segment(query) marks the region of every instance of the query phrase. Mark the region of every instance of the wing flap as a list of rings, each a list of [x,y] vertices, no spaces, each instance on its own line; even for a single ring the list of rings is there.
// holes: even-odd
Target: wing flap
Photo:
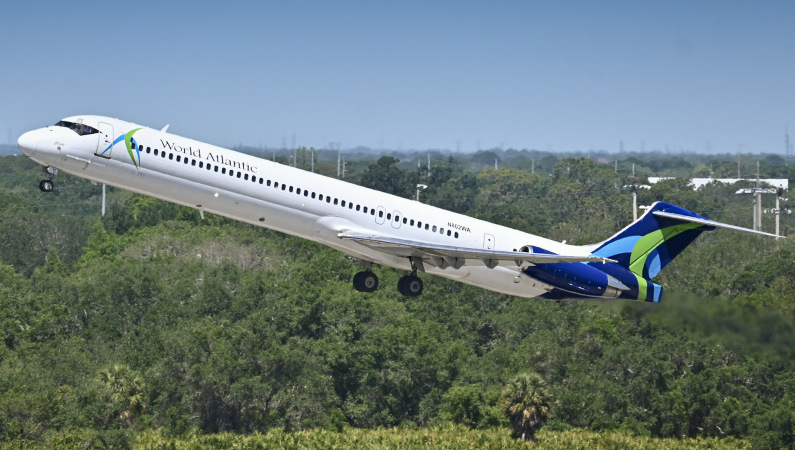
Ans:
[[[394,256],[420,258],[426,259],[435,266],[441,268],[452,267],[457,269],[466,264],[478,263],[493,268],[500,264],[510,263],[520,267],[523,263],[540,264],[590,262],[600,262],[604,263],[617,261],[608,258],[593,256],[574,256],[501,251],[441,245],[437,244],[347,231],[338,234],[339,238],[352,240],[362,245]]]

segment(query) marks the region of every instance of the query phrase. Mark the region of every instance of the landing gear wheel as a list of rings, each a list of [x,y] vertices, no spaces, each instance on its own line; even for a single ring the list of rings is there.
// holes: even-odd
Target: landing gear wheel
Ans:
[[[42,192],[52,192],[54,188],[54,183],[50,180],[43,180],[39,183],[39,187]]]
[[[416,297],[422,294],[424,288],[422,280],[418,277],[414,275],[407,275],[400,278],[398,282],[398,291],[403,295],[409,297]]]
[[[353,284],[355,289],[360,292],[372,292],[376,290],[379,284],[379,280],[377,276],[373,272],[369,271],[363,271],[355,274],[353,280]]]

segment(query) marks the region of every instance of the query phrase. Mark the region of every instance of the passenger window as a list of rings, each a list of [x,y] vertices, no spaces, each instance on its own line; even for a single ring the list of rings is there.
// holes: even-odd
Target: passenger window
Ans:
[[[439,229],[440,234],[444,234],[444,229],[442,228]]]
[[[278,188],[279,186],[278,182],[274,182],[274,188]]]
[[[237,178],[241,178],[242,174],[242,173],[238,171],[237,174]]]
[[[447,232],[447,236],[451,236],[451,230],[448,229]]]
[[[197,161],[194,159],[191,160],[191,165],[194,166],[196,166]]]
[[[437,226],[433,226],[432,231],[435,232],[437,231]]]
[[[375,209],[370,209],[370,213],[373,217],[375,214]],[[382,217],[382,212],[381,215]]]
[[[222,174],[226,174],[226,168],[222,168],[221,172]]]
[[[395,218],[395,220],[396,222],[400,222],[400,217],[396,215]]]
[[[429,230],[429,224],[426,223],[425,226],[425,230]]]
[[[309,197],[309,192],[308,190],[304,190],[304,195],[305,197]]]
[[[244,180],[248,181],[247,180],[249,179],[249,175],[247,174],[244,175]]]
[[[346,206],[346,201],[344,200],[341,201],[341,206],[344,207]]]
[[[176,160],[177,162],[181,162],[181,156],[179,155],[177,155]]]
[[[459,237],[459,233],[456,231],[454,234],[454,238],[458,239]]]
[[[422,228],[422,223],[423,222],[419,221],[417,223],[418,228]]]
[[[218,172],[219,171],[219,167],[216,165],[214,165],[213,168],[214,168],[214,172]]]
[[[356,211],[360,211],[360,205],[356,205]]]
[[[411,219],[410,222],[410,226],[414,226],[415,224],[415,223],[414,219]]]
[[[156,148],[154,151],[154,156],[158,156],[158,151]]]
[[[326,196],[326,199],[327,203],[331,203],[331,198],[330,196]]]
[[[334,198],[334,205],[338,205],[338,199],[336,198]]]
[[[169,153],[169,158],[167,159],[172,160],[174,159],[174,157],[173,153]]]
[[[293,186],[290,186],[289,188],[289,192],[291,192],[292,194],[293,190]]]
[[[296,188],[296,192],[299,196],[301,194],[301,190],[300,188]]]
[[[162,152],[161,153],[161,158],[165,158],[166,156],[166,152],[164,151]]]
[[[403,224],[407,224],[407,220],[404,216],[403,220]]]
[[[387,213],[387,220],[391,220],[391,213]]]
[[[271,186],[271,180],[267,180],[266,184],[267,186]]]
[[[365,214],[368,213],[368,207],[364,206],[363,209],[363,211]]]
[[[264,180],[261,178],[259,178],[259,184],[263,184]]]
[[[282,184],[281,190],[285,191],[287,186],[284,184]]]
[[[349,203],[349,209],[350,209],[352,210],[354,206],[354,205],[353,203]]]
[[[146,149],[147,153],[149,153],[150,147],[147,147]],[[143,146],[139,145],[139,148]]]

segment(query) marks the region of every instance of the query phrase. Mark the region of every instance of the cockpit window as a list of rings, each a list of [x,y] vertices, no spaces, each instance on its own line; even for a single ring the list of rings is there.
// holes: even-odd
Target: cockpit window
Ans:
[[[98,133],[98,130],[88,125],[65,121],[62,120],[55,124],[55,126],[60,126],[68,128],[74,131],[79,135],[88,135]]]

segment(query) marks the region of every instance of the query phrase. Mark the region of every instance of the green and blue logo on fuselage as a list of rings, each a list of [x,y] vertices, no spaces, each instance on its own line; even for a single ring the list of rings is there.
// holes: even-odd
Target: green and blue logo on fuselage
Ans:
[[[101,153],[101,156],[110,151],[113,146],[119,142],[124,141],[128,153],[137,170],[140,168],[140,152],[137,143],[133,137],[134,134],[143,128],[139,128],[132,130],[125,134],[120,136]]]

